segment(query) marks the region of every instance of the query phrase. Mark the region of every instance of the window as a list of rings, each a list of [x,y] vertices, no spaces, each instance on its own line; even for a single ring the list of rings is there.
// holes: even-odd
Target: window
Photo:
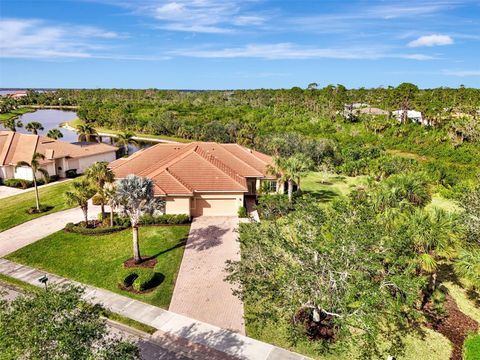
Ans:
[[[277,181],[271,180],[266,180],[262,181],[262,191],[266,193],[269,193],[276,192]]]

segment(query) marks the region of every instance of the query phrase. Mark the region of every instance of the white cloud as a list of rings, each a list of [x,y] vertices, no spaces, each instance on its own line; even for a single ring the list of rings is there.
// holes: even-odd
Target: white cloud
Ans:
[[[58,59],[83,59],[92,58],[126,60],[164,60],[170,58],[162,55],[158,56],[151,55],[119,54],[110,52],[113,48],[111,41],[125,37],[125,35],[91,26],[61,25],[57,24],[53,25],[39,19],[11,19],[0,20],[0,58]]]
[[[456,76],[461,77],[469,77],[480,76],[480,70],[445,70],[442,72],[446,75]]]
[[[413,41],[409,42],[407,46],[412,48],[419,47],[426,47],[439,46],[450,45],[454,43],[453,38],[447,35],[435,34],[431,34],[433,35],[422,36]]]
[[[400,58],[418,60],[427,60],[432,58],[421,54],[395,54],[389,53],[383,49],[375,49],[370,47],[360,48],[322,48],[307,46],[302,46],[291,43],[276,43],[274,44],[249,44],[244,46],[219,49],[207,49],[203,48],[191,49],[182,49],[170,52],[173,55],[177,55],[189,57],[206,58],[256,58],[273,60],[284,59],[312,59],[319,58],[342,59],[369,59],[392,58]]]

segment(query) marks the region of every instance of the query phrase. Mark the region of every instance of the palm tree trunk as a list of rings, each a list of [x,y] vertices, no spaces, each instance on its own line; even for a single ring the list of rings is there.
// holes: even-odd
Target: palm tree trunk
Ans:
[[[114,225],[114,219],[113,206],[110,206],[110,226],[113,227]]]
[[[293,196],[293,183],[292,179],[288,179],[288,196],[289,202],[292,202]]]
[[[104,220],[105,216],[105,205],[102,199],[101,206],[101,215],[102,221]]]
[[[35,190],[36,202],[36,207],[38,212],[40,212],[40,204],[39,197],[38,188],[36,180],[36,177],[34,173],[33,176],[33,181]],[[32,171],[33,173],[33,170]]]
[[[128,155],[129,150],[128,149],[128,144],[126,144],[124,145],[125,155]]]
[[[138,225],[134,226],[132,226],[133,244],[133,255],[135,263],[140,263],[141,261],[140,250],[139,246],[138,231]]]
[[[86,204],[81,207],[84,215],[84,220],[87,227],[88,225],[88,204]]]

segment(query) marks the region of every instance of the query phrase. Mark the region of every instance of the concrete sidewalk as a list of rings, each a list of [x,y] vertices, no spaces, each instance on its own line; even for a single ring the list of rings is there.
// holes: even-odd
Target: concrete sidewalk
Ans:
[[[42,286],[37,279],[46,274],[51,284],[62,284],[73,283],[85,288],[84,300],[91,302],[100,303],[105,307],[114,312],[151,326],[159,330],[158,336],[171,336],[182,339],[190,343],[202,345],[225,354],[225,358],[260,360],[304,360],[308,358],[251,338],[205,323],[135,300],[105,290],[82,284],[26,266],[11,262],[5,259],[0,259],[0,273],[36,286]]]

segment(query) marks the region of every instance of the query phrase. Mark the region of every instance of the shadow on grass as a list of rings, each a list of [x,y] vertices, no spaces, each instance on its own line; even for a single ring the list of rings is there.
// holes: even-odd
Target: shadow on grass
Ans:
[[[156,258],[161,255],[171,251],[185,246],[187,242],[187,237],[183,237],[185,238],[180,239],[178,243],[171,247],[167,249],[161,251],[155,254],[149,257]]]
[[[328,202],[335,198],[339,196],[339,194],[334,191],[330,190],[325,190],[321,189],[323,190],[309,191],[304,191],[304,193],[312,196],[317,199],[321,202]]]

